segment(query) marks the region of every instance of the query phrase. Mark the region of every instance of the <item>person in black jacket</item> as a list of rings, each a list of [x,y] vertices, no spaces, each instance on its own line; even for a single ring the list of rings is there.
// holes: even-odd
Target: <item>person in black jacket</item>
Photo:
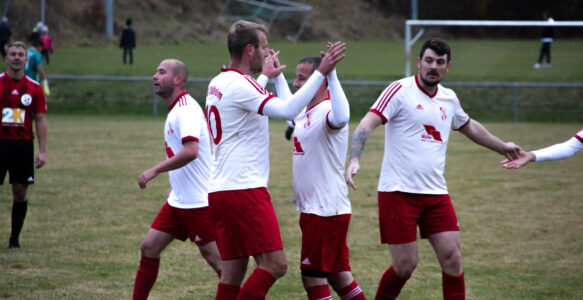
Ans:
[[[132,65],[133,63],[133,50],[136,46],[136,35],[134,29],[131,27],[132,23],[132,19],[128,18],[126,21],[126,28],[123,30],[120,41],[120,47],[123,48],[123,64],[126,65],[126,58],[129,53],[129,64]]]
[[[541,38],[541,45],[539,57],[538,61],[534,65],[534,69],[539,69],[544,58],[546,57],[546,63],[542,67],[551,67],[551,45],[553,41],[553,27],[549,26],[545,26],[542,33]],[[545,12],[543,15],[543,19],[550,23],[554,22],[554,19],[551,17],[549,12]]]
[[[0,23],[0,51],[4,59],[5,56],[6,58],[6,51],[5,47],[10,41],[12,33],[10,28],[8,24],[8,19],[5,17],[3,17],[1,22]]]

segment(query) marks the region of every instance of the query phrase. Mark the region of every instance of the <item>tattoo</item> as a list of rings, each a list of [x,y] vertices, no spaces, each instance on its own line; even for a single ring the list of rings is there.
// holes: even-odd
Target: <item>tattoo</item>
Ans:
[[[364,128],[360,126],[358,126],[355,131],[353,135],[350,151],[350,159],[357,157],[360,161],[360,158],[364,150],[366,143],[371,132],[369,129]]]

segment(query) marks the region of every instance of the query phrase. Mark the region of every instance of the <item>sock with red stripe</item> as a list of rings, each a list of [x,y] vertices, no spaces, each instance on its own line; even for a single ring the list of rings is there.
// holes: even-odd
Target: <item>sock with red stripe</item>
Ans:
[[[265,270],[258,268],[256,268],[246,281],[244,285],[241,288],[237,299],[247,300],[252,299],[264,299],[268,291],[275,282],[276,280],[270,273]]]
[[[364,300],[366,299],[364,294],[362,290],[356,281],[354,281],[346,287],[342,288],[342,289],[337,291],[338,295],[340,296],[341,300]]]
[[[158,273],[160,261],[160,258],[151,258],[143,256],[142,255],[136,277],[135,282],[132,299],[136,300],[141,299],[147,299],[150,292],[152,288],[156,281]]]
[[[313,286],[307,289],[306,289],[308,296],[308,300],[331,300],[333,299],[330,292],[328,285],[326,284],[327,285],[323,285]]]
[[[386,270],[381,279],[375,298],[375,300],[386,300],[395,299],[399,295],[402,288],[410,277],[404,278],[398,275],[391,266],[390,268]]]
[[[465,300],[465,288],[464,275],[463,271],[459,276],[453,276],[442,272],[442,279],[443,295],[445,300]]]
[[[240,290],[240,287],[219,282],[216,296],[215,300],[236,300]]]

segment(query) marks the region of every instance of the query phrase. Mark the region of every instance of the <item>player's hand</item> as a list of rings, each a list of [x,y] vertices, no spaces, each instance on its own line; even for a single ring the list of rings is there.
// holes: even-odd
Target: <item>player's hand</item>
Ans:
[[[289,125],[285,132],[285,138],[288,140],[290,140],[292,135],[294,131],[294,127],[290,126]]]
[[[156,171],[152,169],[148,169],[141,174],[138,179],[138,184],[141,189],[145,189],[146,187],[147,182],[149,182],[149,181],[157,176],[157,172]]]
[[[358,159],[354,158],[355,159],[350,160],[349,165],[345,173],[345,177],[347,184],[351,186],[354,190],[357,190],[357,186],[354,182],[353,178],[358,172],[360,168],[360,167]]]
[[[35,162],[35,166],[37,169],[42,167],[45,165],[46,161],[46,153],[44,152],[38,152],[36,156]]]
[[[512,160],[510,159],[506,159],[500,162],[503,168],[510,169],[517,169],[527,164],[531,161],[535,161],[535,155],[531,152],[526,152],[521,149],[518,154],[517,158]]]
[[[504,147],[502,150],[501,154],[505,156],[508,160],[514,160],[520,157],[520,152],[522,151],[523,152],[522,148],[516,145],[512,142],[506,142],[505,144],[504,142]]]
[[[346,44],[339,41],[334,43],[328,43],[328,51],[324,54],[318,70],[321,74],[326,75],[335,68],[336,64],[340,61],[345,57],[344,53],[346,50]],[[322,51],[321,54],[322,56]]]
[[[265,59],[263,67],[262,74],[268,77],[269,78],[273,78],[278,76],[282,71],[286,69],[286,65],[281,65],[278,58],[280,52],[279,51],[275,51],[272,49],[268,49],[267,51],[268,55]]]

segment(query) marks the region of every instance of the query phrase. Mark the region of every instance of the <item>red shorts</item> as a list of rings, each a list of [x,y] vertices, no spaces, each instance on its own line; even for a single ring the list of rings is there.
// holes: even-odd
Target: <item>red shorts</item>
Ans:
[[[278,223],[267,188],[255,188],[255,189],[224,191],[209,193],[209,206],[217,237],[217,244],[222,260],[229,260],[251,256],[271,251],[283,249]]]
[[[452,203],[448,194],[442,195],[433,195],[417,194],[398,192],[378,192],[379,218],[380,234],[382,243],[395,244],[407,243],[416,241],[418,224],[421,238],[426,238],[431,234],[448,231],[459,231],[459,226]]]
[[[302,233],[301,263],[300,270],[315,270],[322,271],[327,273],[336,274],[342,271],[350,271],[351,269],[349,262],[349,250],[347,246],[346,240],[351,214],[346,214],[327,217],[322,217],[317,215],[301,213],[299,223]]]
[[[198,245],[203,245],[216,240],[214,229],[211,222],[210,211],[208,207],[188,209],[176,208],[171,206],[166,202],[151,225],[151,228],[173,235],[177,239],[184,241],[188,238]]]

